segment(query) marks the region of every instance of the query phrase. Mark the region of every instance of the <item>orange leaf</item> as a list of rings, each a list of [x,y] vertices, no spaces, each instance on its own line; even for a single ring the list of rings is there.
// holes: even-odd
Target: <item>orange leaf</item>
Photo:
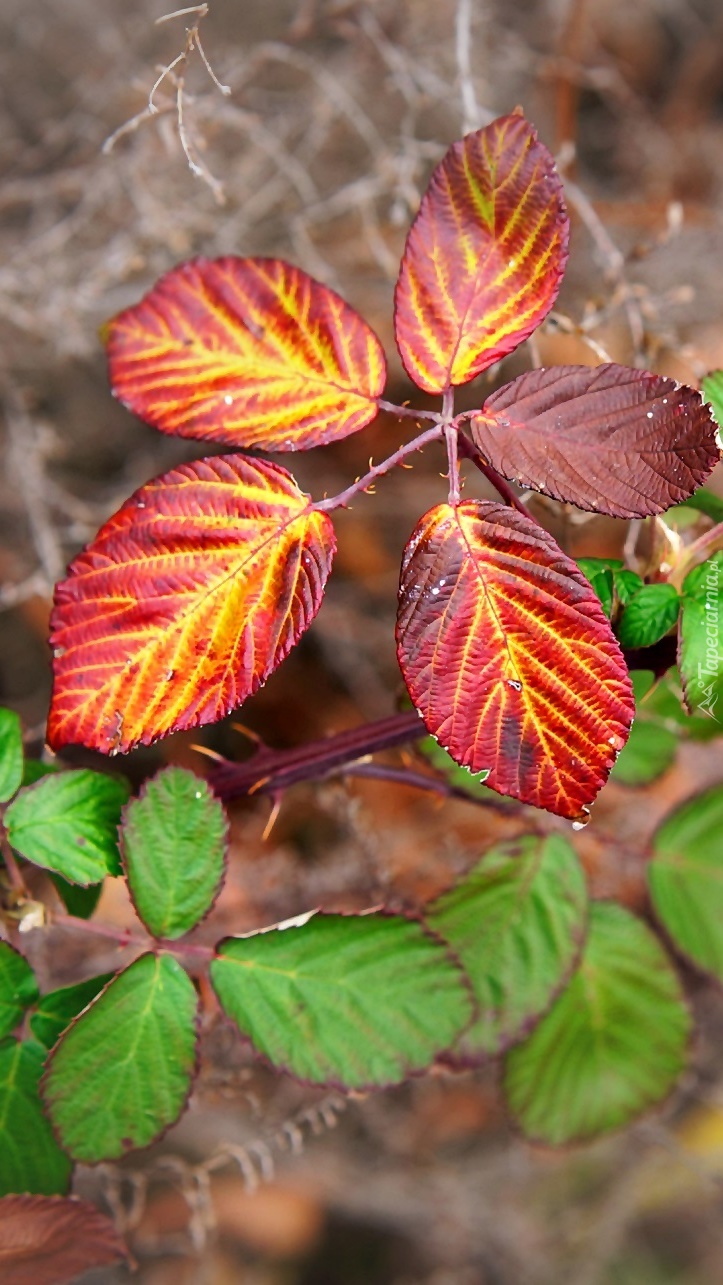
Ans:
[[[576,566],[545,531],[513,509],[488,501],[466,501],[456,508],[442,503],[422,517],[407,547],[402,567],[397,628],[398,657],[409,692],[428,729],[458,762],[474,773],[489,768],[486,784],[501,793],[572,819],[584,818],[627,739],[634,711],[632,690],[624,659],[597,597]]]
[[[67,578],[57,586],[51,629],[55,683],[47,736],[54,747],[74,742],[109,753],[122,752],[171,732],[219,720],[254,692],[273,672],[311,622],[320,605],[335,546],[333,528],[328,515],[314,511],[288,472],[271,462],[232,455],[181,465],[138,490],[101,530],[93,543],[72,562]]]
[[[258,447],[273,451],[304,449],[346,437],[367,425],[377,415],[377,401],[384,389],[386,370],[384,353],[374,332],[337,294],[296,268],[277,259],[226,257],[214,260],[201,258],[180,265],[161,278],[141,302],[116,316],[105,328],[113,393],[134,413],[164,432],[246,447]]]
[[[128,1257],[126,1246],[111,1220],[90,1204],[76,1199],[33,1195],[11,1195],[0,1200],[0,1277],[5,1285],[56,1285],[73,1280],[80,1274]]]
[[[539,326],[556,299],[567,258],[568,224],[560,181],[555,172],[553,159],[522,114],[515,112],[454,144],[435,170],[408,237],[395,293],[395,328],[398,347],[407,373],[418,386],[431,394],[467,382],[513,350]]]

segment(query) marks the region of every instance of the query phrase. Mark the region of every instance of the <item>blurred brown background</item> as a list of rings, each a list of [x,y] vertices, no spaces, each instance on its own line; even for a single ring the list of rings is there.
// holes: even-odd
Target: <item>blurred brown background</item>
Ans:
[[[199,28],[205,52],[229,96],[218,91],[195,50],[163,79],[150,117],[147,96],[157,77],[182,51],[191,14],[157,26],[162,0],[0,0],[0,393],[3,427],[0,485],[0,700],[21,712],[36,752],[42,744],[49,685],[46,627],[51,589],[68,560],[133,488],[174,463],[205,452],[135,422],[109,395],[98,327],[175,263],[194,254],[271,254],[290,259],[343,293],[375,327],[391,356],[390,397],[412,397],[392,345],[391,298],[404,237],[433,164],[455,138],[520,104],[565,167],[573,225],[571,263],[558,307],[537,338],[492,375],[502,383],[533,362],[620,360],[694,382],[723,360],[723,8],[719,0],[306,0],[212,0]],[[128,1231],[146,1285],[683,1285],[723,1283],[723,1003],[703,986],[696,996],[700,1026],[690,1074],[675,1102],[625,1135],[559,1155],[532,1148],[512,1133],[499,1102],[495,1073],[433,1075],[394,1092],[350,1102],[303,1088],[260,1068],[210,1010],[192,1110],[161,1145],[119,1167],[79,1172],[77,1190],[110,1205]],[[237,809],[229,877],[211,932],[243,931],[311,907],[417,903],[453,880],[498,833],[511,834],[522,825],[375,781],[296,788],[264,842],[268,803]],[[444,494],[444,457],[429,452],[338,518],[340,550],[325,604],[310,634],[240,717],[275,746],[294,743],[392,712],[401,688],[392,639],[400,552],[419,515]],[[597,895],[615,895],[644,910],[641,853],[656,819],[676,800],[722,775],[719,743],[681,750],[675,767],[647,792],[608,786],[580,845]],[[298,481],[315,495],[334,492],[405,439],[404,426],[383,417],[357,438],[291,460]],[[34,964],[59,985],[122,962],[124,955],[55,932],[36,942]],[[616,553],[625,537],[622,524],[547,509],[545,519],[572,555]],[[177,737],[125,764],[135,780],[168,758],[197,765],[194,738],[236,755],[244,739],[228,725],[196,737]],[[114,880],[100,913],[124,923],[132,914]],[[87,1279],[113,1283],[129,1278],[120,1268]],[[459,406],[479,404],[480,387],[461,393]],[[468,476],[468,493],[485,493],[482,481]]]

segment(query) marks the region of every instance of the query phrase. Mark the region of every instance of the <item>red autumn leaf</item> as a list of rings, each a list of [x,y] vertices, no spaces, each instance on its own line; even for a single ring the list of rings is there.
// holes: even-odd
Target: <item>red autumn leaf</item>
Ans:
[[[557,296],[567,258],[568,222],[560,180],[555,172],[553,159],[522,115],[515,112],[454,144],[435,170],[408,237],[395,293],[395,323],[397,343],[407,374],[421,389],[433,393],[468,382],[527,338],[547,315]]]
[[[543,529],[513,509],[488,501],[467,501],[455,508],[443,503],[422,517],[405,551],[400,584],[397,635],[398,656],[408,690],[427,728],[455,759],[474,773],[489,768],[486,784],[501,793],[572,819],[584,818],[627,739],[634,711],[631,685],[623,657],[596,595],[578,569]]]
[[[481,413],[470,422],[473,440],[487,461],[504,477],[584,509],[629,519],[659,513],[689,497],[706,479],[719,459],[715,423],[699,392],[668,378],[611,363],[595,368],[574,365],[532,370],[497,390],[486,401]]]
[[[53,747],[75,742],[108,753],[122,752],[171,732],[219,720],[253,693],[278,666],[318,612],[335,547],[333,528],[328,516],[313,509],[286,470],[270,462],[235,455],[215,457],[180,466],[140,488],[106,524],[91,545],[72,562],[67,578],[57,586],[50,630],[56,680],[47,734]]]
[[[124,1242],[111,1221],[91,1204],[72,1198],[26,1195],[11,1195],[0,1200],[0,1278],[4,1285],[60,1285],[93,1268],[102,1267],[128,1256]]]
[[[244,447],[258,447],[273,451],[304,449],[343,438],[365,427],[376,415],[386,376],[385,356],[376,336],[359,315],[336,294],[295,267],[275,259],[228,257],[212,260],[201,258],[180,265],[161,278],[140,303],[119,314],[105,328],[113,393],[138,416],[165,432]]]

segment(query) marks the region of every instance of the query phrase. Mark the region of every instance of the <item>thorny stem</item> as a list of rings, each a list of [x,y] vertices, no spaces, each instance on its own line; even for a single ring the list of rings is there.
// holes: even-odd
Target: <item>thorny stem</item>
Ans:
[[[274,751],[262,746],[247,763],[217,760],[208,777],[209,784],[222,801],[264,794],[278,797],[289,786],[307,780],[320,779],[333,773],[388,780],[501,810],[509,814],[516,806],[492,798],[482,800],[463,788],[452,785],[442,778],[413,770],[368,762],[371,754],[414,740],[426,734],[415,711],[409,711],[289,750]]]
[[[379,400],[378,405],[379,409],[399,417],[410,417],[418,420],[423,419],[434,421],[436,423],[441,423],[444,417],[438,412],[433,411],[416,409],[406,405],[401,405],[383,400]]]
[[[307,780],[317,779],[371,754],[397,746],[426,735],[416,711],[408,711],[294,748],[276,751],[263,747],[246,763],[223,762],[212,767],[208,780],[215,793],[224,801],[256,794],[276,795],[293,784]]]
[[[537,526],[542,526],[532,515],[505,479],[500,476],[495,469],[487,463],[465,435],[461,431],[458,435],[458,448],[460,454],[472,462],[494,487],[505,501]]]
[[[421,449],[429,443],[441,439],[444,433],[444,427],[439,417],[435,416],[435,423],[432,427],[401,447],[379,464],[372,467],[361,477],[339,494],[314,503],[311,507],[316,511],[327,512],[342,507],[346,507],[355,497],[368,489],[378,477],[382,476],[399,464],[409,455]]]

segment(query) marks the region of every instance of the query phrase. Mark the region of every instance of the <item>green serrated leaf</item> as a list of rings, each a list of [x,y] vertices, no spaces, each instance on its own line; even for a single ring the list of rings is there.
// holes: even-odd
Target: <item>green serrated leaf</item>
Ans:
[[[627,569],[614,572],[614,584],[616,597],[621,606],[625,607],[640,590],[645,586],[639,574]]]
[[[36,1002],[39,996],[38,986],[32,969],[23,956],[4,941],[0,941],[0,1038],[10,1034],[19,1023],[26,1009]]]
[[[700,968],[723,981],[723,785],[717,785],[689,799],[669,814],[653,838],[653,858],[647,867],[651,896],[656,913],[675,945]]]
[[[16,793],[22,781],[24,756],[22,738],[22,729],[19,717],[15,712],[5,708],[0,708],[0,803],[5,803]]]
[[[30,1019],[30,1026],[34,1036],[46,1049],[51,1049],[72,1021],[87,1007],[100,991],[114,977],[113,972],[93,977],[80,983],[50,992],[43,996],[35,1012]]]
[[[176,1120],[185,1106],[195,1065],[197,997],[190,979],[174,958],[150,953],[140,957],[116,978],[65,1033],[51,1054],[41,1088],[46,1108],[63,1147],[77,1160],[90,1163],[116,1158],[131,1150],[148,1145]]]
[[[591,573],[583,572],[600,601],[604,611],[609,619],[612,615],[614,604],[614,580],[613,571],[607,567]]]
[[[452,1060],[466,1062],[495,1055],[519,1039],[549,1006],[552,999],[574,967],[586,929],[587,897],[585,878],[574,848],[561,836],[528,835],[492,848],[470,874],[427,908],[428,925],[448,941],[466,969],[478,1004],[479,1016],[463,1034],[452,1052]]]
[[[667,634],[677,621],[680,602],[677,591],[673,585],[663,583],[643,586],[630,600],[624,610],[618,628],[618,638],[622,647],[633,649],[643,648],[651,646]]]
[[[101,881],[106,874],[121,874],[117,837],[122,807],[130,792],[128,783],[123,779],[88,770],[78,770],[51,775],[22,790],[6,810],[5,821],[11,845],[24,857],[33,863],[58,873],[70,882],[86,886]]]
[[[227,827],[224,810],[205,782],[191,772],[179,767],[168,767],[148,782],[142,795],[128,805],[123,820],[122,847],[130,891],[139,916],[150,932],[158,938],[174,939],[192,930],[211,908],[223,876]]]
[[[487,797],[495,793],[483,784],[489,775],[489,769],[474,774],[455,762],[448,753],[433,736],[426,736],[417,741],[417,748],[422,755],[445,779],[449,785],[465,791],[475,797]]]
[[[640,920],[614,903],[596,903],[591,907],[590,927],[581,962],[571,981],[527,1041],[507,1054],[504,1073],[504,1091],[511,1110],[528,1136],[555,1145],[591,1138],[626,1124],[667,1096],[684,1069],[691,1022],[677,974],[656,936]]]
[[[693,569],[686,577],[683,584],[679,639],[678,660],[686,703],[691,712],[711,719],[722,731],[723,709],[723,586],[723,552],[717,552],[714,556]]]
[[[65,1194],[68,1190],[72,1167],[69,1159],[60,1148],[43,1113],[38,1093],[38,1086],[43,1067],[44,1049],[30,1041],[20,1042],[10,1038],[0,1042],[0,1195],[28,1193],[41,1194]]]
[[[429,934],[419,923],[401,917],[378,914],[355,916],[317,914],[302,924],[279,927],[246,937],[225,939],[211,967],[211,979],[223,1008],[260,1052],[274,1064],[311,1083],[333,1083],[356,1088],[393,1084],[426,1067],[452,1044],[472,1015],[473,1007],[465,977],[443,943]]]
[[[702,397],[711,407],[713,416],[719,427],[723,427],[723,370],[718,369],[709,373],[702,381]]]

